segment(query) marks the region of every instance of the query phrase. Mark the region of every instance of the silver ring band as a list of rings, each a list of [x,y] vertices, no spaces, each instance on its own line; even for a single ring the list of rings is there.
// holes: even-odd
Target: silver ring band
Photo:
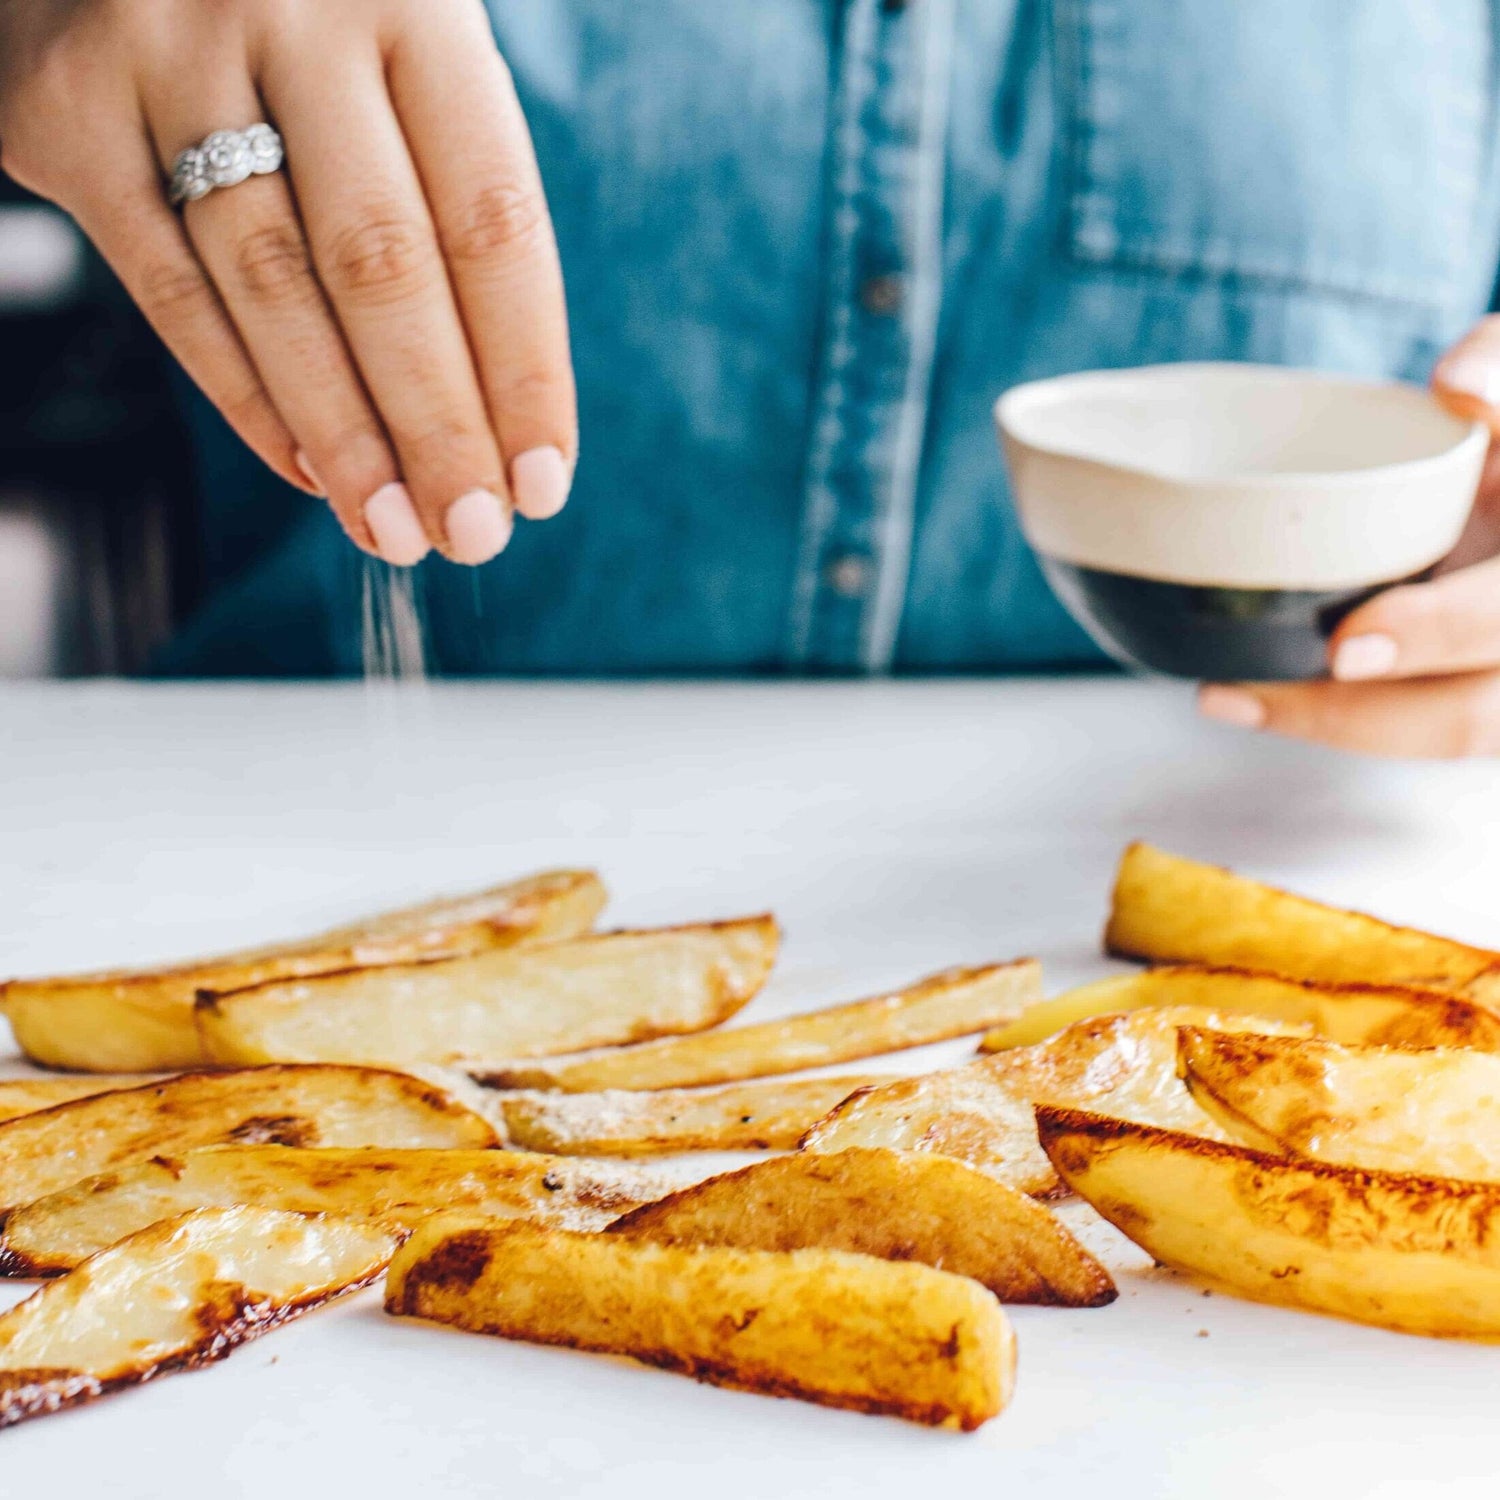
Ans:
[[[215,190],[236,185],[255,175],[267,175],[280,169],[284,162],[283,142],[277,131],[267,123],[257,123],[244,130],[219,130],[209,135],[201,144],[184,150],[176,158],[171,176],[168,197],[173,206],[199,200]]]

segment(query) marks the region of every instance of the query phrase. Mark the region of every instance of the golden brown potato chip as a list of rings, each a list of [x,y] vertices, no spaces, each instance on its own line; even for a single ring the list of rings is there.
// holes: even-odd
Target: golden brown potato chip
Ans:
[[[513,1339],[625,1355],[714,1384],[942,1425],[973,1429],[1002,1410],[1014,1388],[1014,1337],[998,1301],[977,1282],[924,1266],[818,1249],[782,1253],[724,1248],[686,1248],[539,1228],[522,1222],[501,1225],[456,1215],[425,1221],[393,1260],[387,1282],[386,1311]]]
[[[82,1180],[12,1211],[0,1236],[0,1274],[25,1277],[57,1275],[148,1224],[199,1208],[249,1205],[411,1227],[434,1212],[463,1209],[498,1218],[527,1217],[568,1229],[599,1230],[633,1207],[665,1195],[677,1185],[672,1178],[631,1165],[482,1149],[311,1149],[270,1146],[218,1146],[123,1166]]]
[[[1374,917],[1329,906],[1262,885],[1226,870],[1135,843],[1126,850],[1117,877],[1104,945],[1111,954],[1160,962],[1235,966],[1324,981],[1419,986],[1500,1003],[1500,954],[1416,930],[1392,926]]]
[[[596,874],[585,871],[551,871],[470,895],[441,899],[373,917],[311,937],[173,965],[0,983],[0,1003],[24,1052],[42,1065],[91,1071],[173,1071],[205,1063],[192,1012],[199,990],[222,991],[278,980],[393,963],[405,963],[587,933],[605,902],[605,891]]]
[[[1231,1037],[1183,1027],[1179,1040],[1183,1073],[1192,1094],[1232,1137],[1264,1149],[1290,1152],[1332,1162],[1375,1169],[1500,1182],[1500,1056],[1457,1050],[1416,1052],[1348,1048],[1313,1040],[1253,1036]]]
[[[1228,1014],[1246,1014],[1309,1024],[1317,1034],[1345,1044],[1424,1048],[1444,1046],[1500,1051],[1500,1016],[1482,1004],[1459,996],[1410,987],[1304,980],[1248,970],[1187,965],[1154,968],[1090,983],[1033,1006],[1014,1021],[987,1033],[979,1050],[991,1053],[1044,1040],[1064,1027],[1089,1017],[1168,1005],[1199,1005]]]
[[[648,931],[623,932],[503,950],[412,966],[395,966],[322,976],[200,998],[196,1016],[205,1051],[217,1063],[257,1063],[269,1061],[436,1062],[547,1054],[569,1047],[618,1043],[715,1026],[739,1010],[764,985],[776,957],[780,934],[773,917],[761,917]]]
[[[147,1228],[104,1251],[0,1316],[0,1427],[48,1414],[172,1371],[193,1369],[223,1358],[250,1339],[377,1278],[395,1248],[396,1237],[381,1227],[251,1208],[197,1211]]]
[[[1118,1295],[1108,1274],[1048,1211],[1021,1194],[959,1162],[939,1156],[855,1149],[826,1155],[804,1153],[768,1160],[688,1187],[626,1213],[607,1232],[663,1244],[735,1246],[746,1249],[786,1251],[820,1247],[927,1264],[978,1281],[1005,1302],[1081,1307],[1103,1306]]]
[[[529,1064],[522,1063],[476,1071],[476,1077],[489,1087],[592,1091],[614,1089],[639,1090],[700,1086],[833,1065],[982,1031],[1040,998],[1041,970],[1033,959],[943,972],[900,991],[849,1004],[704,1034]]]
[[[1238,1295],[1428,1336],[1500,1337],[1500,1187],[1432,1177],[1376,1172],[1264,1154],[1253,1149],[1078,1110],[1038,1106],[1039,1138],[1068,1186],[1161,1264],[1207,1278]]]
[[[1185,1023],[1228,1029],[1287,1030],[1286,1024],[1186,1007],[1169,1007],[1081,1021],[1044,1042],[987,1056],[961,1067],[916,1076],[855,1093],[809,1131],[802,1144],[811,1151],[836,1151],[858,1146],[929,1152],[954,1157],[1033,1197],[1058,1192],[1059,1180],[1037,1141],[1032,1106],[1039,1101],[1085,1105],[1140,1119],[1217,1135],[1219,1130],[1189,1095],[1177,1075],[1177,1027]]]
[[[882,1079],[872,1075],[848,1075],[840,1077],[781,1078],[747,1081],[703,1089],[604,1092],[576,1094],[511,1091],[497,1097],[509,1145],[526,1150],[572,1155],[637,1156],[693,1151],[792,1150],[809,1127],[855,1090]]]
[[[87,1097],[0,1124],[0,1215],[108,1168],[213,1144],[274,1144],[308,1146],[490,1147],[499,1142],[494,1126],[433,1083],[374,1067],[278,1066],[221,1073],[191,1073],[154,1084]]]

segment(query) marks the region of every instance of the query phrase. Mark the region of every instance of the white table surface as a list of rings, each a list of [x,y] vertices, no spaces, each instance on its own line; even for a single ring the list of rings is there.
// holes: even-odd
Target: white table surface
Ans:
[[[1096,946],[1115,857],[1136,836],[1481,942],[1500,943],[1497,768],[1363,763],[1197,724],[1184,688],[1114,681],[1076,682],[724,687],[447,686],[389,701],[360,688],[22,686],[0,690],[0,970],[22,974],[173,956],[309,929],[376,907],[555,864],[596,864],[611,883],[615,923],[660,923],[774,907],[788,930],[784,961],[759,1014],[851,998],[953,962],[1038,953],[1055,986],[1105,971]],[[1020,1383],[1011,1409],[972,1437],[714,1389],[619,1361],[504,1343],[387,1319],[370,1295],[251,1344],[222,1365],[0,1434],[0,1495],[147,1497],[605,1497],[616,1500],[1043,1496],[1173,1497],[1494,1495],[1499,1475],[1500,1348],[1425,1341],[1235,1302],[1114,1253],[1123,1295],[1107,1310],[1016,1309]]]

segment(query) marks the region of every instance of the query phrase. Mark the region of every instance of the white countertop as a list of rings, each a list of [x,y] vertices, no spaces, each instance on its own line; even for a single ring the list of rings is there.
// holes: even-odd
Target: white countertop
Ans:
[[[170,957],[313,928],[380,906],[555,864],[595,864],[615,892],[609,921],[636,925],[775,908],[789,934],[782,965],[759,1013],[847,999],[953,962],[1038,953],[1054,986],[1104,971],[1096,946],[1115,858],[1133,836],[1477,941],[1500,943],[1500,770],[1493,765],[1419,767],[1358,762],[1197,724],[1181,687],[1081,680],[1072,682],[701,687],[444,686],[393,703],[357,687],[12,687],[0,689],[0,971],[37,972]],[[1494,1495],[1500,1349],[1420,1340],[1213,1297],[1164,1273],[1123,1269],[1119,1302],[1103,1310],[1013,1309],[1021,1348],[1017,1397],[1007,1413],[971,1437],[714,1389],[618,1361],[429,1329],[385,1318],[369,1296],[257,1341],[218,1366],[0,1434],[0,1495],[384,1500],[493,1495],[621,1500],[1089,1496],[1129,1499]]]

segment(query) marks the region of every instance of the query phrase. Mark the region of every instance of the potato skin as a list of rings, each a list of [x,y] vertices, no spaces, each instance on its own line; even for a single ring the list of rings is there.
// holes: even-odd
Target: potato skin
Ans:
[[[1015,1340],[998,1302],[975,1282],[928,1268],[821,1249],[782,1253],[721,1248],[687,1249],[515,1224],[502,1225],[455,1214],[420,1225],[393,1262],[387,1281],[386,1311],[509,1338],[622,1355],[713,1384],[971,1431],[998,1413],[1009,1400],[1014,1380]]]
[[[1103,944],[1108,955],[1166,963],[1241,967],[1311,980],[1417,986],[1489,1001],[1494,995],[1500,954],[1414,929],[1398,927],[1366,914],[1343,910],[1264,885],[1222,868],[1183,858],[1139,842],[1128,845],[1118,870]]]
[[[1035,1111],[1041,1142],[1069,1186],[1161,1264],[1197,1275],[1243,1297],[1426,1336],[1500,1339],[1500,1185],[1369,1170],[1277,1155],[1090,1112],[1042,1105]]]
[[[1205,1006],[1224,1012],[1312,1025],[1314,1033],[1343,1044],[1418,1049],[1453,1046],[1500,1053],[1500,1014],[1472,998],[1413,986],[1293,978],[1260,970],[1210,965],[1172,965],[1155,967],[1090,983],[1041,1003],[980,1039],[980,1053],[994,1053],[1040,1043],[1080,1020],[1112,1013],[1181,1005]]]
[[[846,1004],[724,1030],[530,1062],[517,1061],[476,1072],[476,1078],[491,1088],[587,1092],[698,1087],[789,1073],[861,1059],[981,1031],[1015,1015],[1041,998],[1041,967],[1036,960],[1022,958],[1011,962],[945,970],[897,991]]]
[[[25,1054],[43,1066],[101,1072],[154,1072],[196,1067],[207,1061],[195,1024],[194,1003],[200,991],[222,992],[268,982],[388,964],[407,963],[580,934],[591,929],[606,900],[604,886],[592,871],[548,871],[487,890],[383,913],[308,938],[164,966],[0,982],[0,1003]]]
[[[979,1281],[1003,1302],[1083,1307],[1105,1306],[1118,1296],[1111,1277],[1043,1206],[956,1160],[924,1153],[903,1153],[882,1149],[853,1149],[829,1154],[799,1154],[752,1165],[688,1187],[623,1214],[605,1232],[664,1244],[737,1246],[741,1248],[784,1251],[820,1247],[926,1264]]]

